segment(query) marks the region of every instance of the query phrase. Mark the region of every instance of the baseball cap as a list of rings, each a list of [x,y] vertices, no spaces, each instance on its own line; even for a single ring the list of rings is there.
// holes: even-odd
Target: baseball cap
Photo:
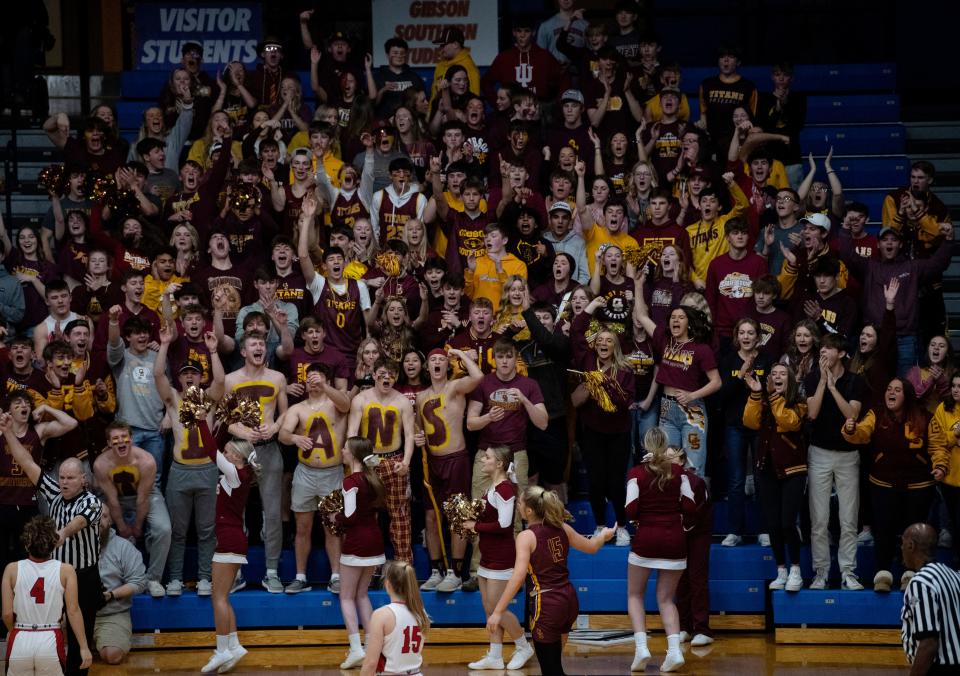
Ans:
[[[562,211],[572,215],[573,211],[569,203],[565,201],[558,201],[553,203],[550,207],[549,212],[552,213],[555,211]]]
[[[341,41],[349,44],[350,41],[346,34],[342,31],[336,31],[327,38],[327,46],[331,45],[335,42]]]
[[[203,369],[201,365],[198,360],[192,359],[188,359],[180,368],[178,373],[182,373],[187,370],[193,370],[199,373],[203,374]]]
[[[809,223],[824,230],[829,234],[831,227],[831,221],[827,215],[820,213],[815,213],[804,216],[800,219],[800,223]]]
[[[223,145],[221,141],[212,142],[208,151],[208,156],[212,156],[212,154],[222,149]]]
[[[259,47],[259,51],[261,52],[271,47],[280,49],[282,52],[283,46],[280,40],[274,36],[266,36],[261,43]]]
[[[681,98],[681,92],[678,87],[668,86],[662,88],[660,92],[660,97],[671,94],[675,96],[679,99]]]
[[[576,102],[582,105],[585,103],[584,97],[581,91],[574,89],[567,89],[561,96],[561,103],[565,102],[570,101]]]
[[[889,227],[884,227],[880,230],[878,235],[878,239],[882,239],[887,233],[892,234],[896,236],[902,240],[902,233],[898,230],[894,228],[887,226]]]
[[[450,26],[441,32],[440,36],[434,41],[434,44],[443,45],[456,42],[462,45],[465,43],[465,37],[463,32],[458,26]]]

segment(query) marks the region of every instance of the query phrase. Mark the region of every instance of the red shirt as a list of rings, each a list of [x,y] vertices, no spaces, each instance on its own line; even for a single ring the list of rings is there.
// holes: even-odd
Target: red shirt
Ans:
[[[479,566],[492,570],[509,570],[514,566],[516,552],[512,518],[506,528],[500,525],[498,508],[491,503],[491,498],[496,495],[494,499],[502,504],[514,499],[515,510],[517,491],[515,485],[508,480],[500,482],[483,496],[484,510],[478,518],[475,529],[479,535],[479,544],[481,555]]]
[[[522,403],[515,400],[508,394],[508,390],[515,388],[521,391],[526,398],[535,405],[545,402],[538,383],[527,376],[515,375],[511,380],[503,381],[493,372],[484,377],[480,384],[470,395],[470,400],[483,403],[481,413],[486,414],[493,406],[498,405],[505,409],[505,415],[501,420],[491,422],[479,432],[478,448],[486,448],[490,446],[507,446],[515,452],[527,449],[527,425],[529,417]]]
[[[343,554],[365,558],[384,555],[384,544],[377,520],[377,510],[373,505],[376,495],[361,471],[343,478],[342,489],[345,495],[351,491],[356,489],[356,509],[349,517],[342,513],[336,515],[337,522],[346,527],[343,542]]]
[[[240,485],[232,490],[229,494],[218,483],[216,509],[215,533],[217,542],[216,551],[220,553],[229,553],[241,555],[246,555],[248,546],[247,538],[243,528],[245,508],[253,477],[253,472],[249,464],[237,469]]]
[[[754,305],[752,284],[754,280],[768,273],[768,265],[765,258],[749,250],[743,259],[735,260],[726,254],[719,256],[710,262],[707,272],[705,294],[713,315],[716,335],[729,337],[736,320],[748,315]]]
[[[692,341],[681,343],[675,342],[663,328],[657,327],[652,339],[655,353],[659,355],[659,368],[656,379],[660,385],[690,392],[696,391],[707,381],[706,372],[717,369],[715,354],[709,345]]]

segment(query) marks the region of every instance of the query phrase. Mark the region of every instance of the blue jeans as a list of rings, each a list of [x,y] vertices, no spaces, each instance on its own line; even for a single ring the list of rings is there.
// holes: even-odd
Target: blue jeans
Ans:
[[[903,335],[897,337],[897,350],[898,354],[897,369],[897,375],[902,378],[910,368],[917,364],[918,341],[916,335]]]
[[[658,401],[659,397],[656,397],[647,411],[644,411],[638,408],[631,410],[631,418],[632,422],[631,427],[632,435],[631,444],[635,459],[632,464],[637,464],[638,459],[642,458],[645,452],[643,444],[643,440],[646,433],[649,429],[657,426],[659,414],[659,405]]]
[[[159,487],[164,464],[165,442],[160,430],[149,430],[133,427],[132,430],[132,440],[134,445],[145,450],[151,454],[155,460],[157,469],[155,483]]]
[[[664,395],[661,400],[659,425],[666,434],[670,444],[685,449],[690,464],[700,478],[705,476],[707,432],[707,417],[705,404],[702,399],[691,400],[687,406],[681,406],[672,396]]]
[[[729,533],[741,535],[744,529],[746,496],[744,490],[745,483],[747,451],[755,438],[755,433],[741,425],[728,422],[724,430],[726,456],[728,525]]]

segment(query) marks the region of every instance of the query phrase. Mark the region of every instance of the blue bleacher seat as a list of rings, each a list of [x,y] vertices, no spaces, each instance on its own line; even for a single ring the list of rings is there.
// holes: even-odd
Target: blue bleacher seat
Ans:
[[[805,625],[899,626],[903,594],[898,591],[882,594],[870,591],[818,590],[804,590],[794,593],[778,591],[772,594],[773,621],[776,626]]]
[[[811,152],[817,156],[825,156],[832,145],[835,155],[885,154],[904,154],[906,143],[906,131],[902,124],[872,124],[858,126],[838,125],[807,127],[801,133],[800,138],[801,150],[804,157]]]
[[[896,122],[900,121],[900,97],[895,94],[854,94],[850,95],[808,96],[806,123],[811,124],[831,124]]]
[[[911,163],[909,158],[903,155],[894,155],[890,156],[862,157],[833,157],[832,165],[845,189],[850,188],[893,188],[904,184],[909,173]],[[826,179],[825,173],[821,178]]]
[[[792,88],[798,92],[859,92],[893,90],[896,86],[896,70],[894,64],[802,64],[795,67],[794,78]],[[696,93],[700,83],[705,79],[716,75],[718,71],[716,65],[706,67],[686,67],[682,69],[682,89],[689,94]],[[738,71],[742,76],[754,82],[760,91],[767,92],[772,90],[772,67],[768,65],[741,67]]]

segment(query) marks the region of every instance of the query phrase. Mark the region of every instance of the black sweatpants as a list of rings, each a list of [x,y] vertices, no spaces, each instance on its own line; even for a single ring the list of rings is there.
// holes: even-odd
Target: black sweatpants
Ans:
[[[806,473],[789,476],[783,479],[779,479],[772,468],[768,468],[756,474],[757,490],[766,530],[770,537],[773,553],[778,566],[785,566],[789,557],[789,564],[800,565],[800,539],[798,531],[798,519],[805,502],[805,494],[807,479]]]
[[[96,564],[77,571],[78,595],[78,604],[83,617],[84,627],[88,646],[91,652],[95,652],[94,639],[94,625],[97,611],[104,605],[103,590],[99,570]],[[88,670],[79,668],[82,661],[79,650],[79,644],[68,622],[67,625],[67,653],[65,675],[70,676],[86,676]]]
[[[934,496],[935,486],[911,490],[880,487],[871,483],[871,500],[873,508],[873,520],[872,529],[874,540],[877,570],[890,570],[893,562],[899,560],[897,545],[902,534],[907,527],[918,522],[926,522]]]
[[[612,503],[618,524],[622,527],[626,524],[625,510],[626,480],[630,450],[630,431],[611,434],[597,431],[581,426],[579,437],[580,448],[588,473],[590,501],[597,526],[605,526],[606,504],[608,500]]]

